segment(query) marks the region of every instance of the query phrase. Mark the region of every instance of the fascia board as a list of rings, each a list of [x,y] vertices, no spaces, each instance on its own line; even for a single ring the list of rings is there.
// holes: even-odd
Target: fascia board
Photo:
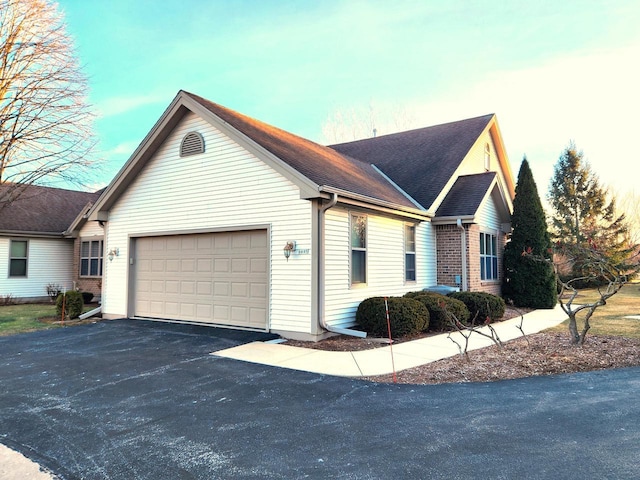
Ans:
[[[93,202],[88,202],[82,209],[67,229],[63,233],[65,236],[76,237],[79,231],[84,224],[87,220],[87,216],[93,205]]]
[[[365,209],[372,210],[400,217],[416,219],[424,221],[430,221],[433,215],[425,210],[414,209],[404,206],[391,203],[368,197],[332,187],[322,186],[319,191],[324,192],[337,194],[339,203],[349,205],[356,206]]]
[[[40,238],[59,239],[63,239],[66,237],[60,232],[40,232],[22,231],[4,230],[0,230],[0,237],[9,237],[32,238]]]
[[[506,150],[500,129],[498,124],[497,117],[494,115],[489,125],[489,132],[492,138],[498,157],[504,179],[505,179],[507,190],[511,199],[515,197],[515,182]]]
[[[459,218],[463,224],[471,224],[476,223],[475,215],[466,215],[464,216],[448,216],[436,217],[432,219],[431,223],[434,225],[449,225],[456,224]]]
[[[88,215],[88,220],[108,220],[108,211],[115,202],[142,169],[147,161],[187,112],[187,108],[184,104],[185,94],[181,91],[175,98],[130,157],[95,203]]]
[[[203,106],[195,100],[187,96],[184,102],[186,107],[203,118],[216,128],[220,130],[240,145],[297,186],[300,190],[300,198],[305,199],[316,198],[320,197],[319,192],[319,186],[271,152]]]

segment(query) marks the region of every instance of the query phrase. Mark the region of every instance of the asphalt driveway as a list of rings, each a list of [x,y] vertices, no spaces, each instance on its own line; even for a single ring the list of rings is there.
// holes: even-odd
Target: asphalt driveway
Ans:
[[[0,338],[0,442],[45,466],[62,479],[348,478],[353,479],[416,478],[445,479],[640,478],[638,459],[640,435],[640,368],[482,384],[426,386],[385,385],[245,363],[208,355],[212,351],[263,338],[264,334],[139,321],[123,320]]]

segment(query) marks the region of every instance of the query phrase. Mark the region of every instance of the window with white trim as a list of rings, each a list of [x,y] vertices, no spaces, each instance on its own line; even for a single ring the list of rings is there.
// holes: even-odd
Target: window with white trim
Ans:
[[[487,233],[480,232],[480,266],[481,280],[498,280],[498,267],[497,244],[497,236]]]
[[[366,265],[367,263],[367,218],[363,215],[351,215],[351,231],[350,235],[351,257],[351,284],[353,285],[366,283],[367,279],[366,275],[367,271]]]
[[[27,277],[28,265],[28,240],[11,240],[10,245],[9,272],[9,277]]]
[[[98,240],[81,241],[80,256],[80,276],[85,277],[101,277],[103,272],[103,239]]]
[[[404,235],[405,265],[405,281],[410,282],[416,281],[416,275],[415,230],[415,225],[411,224],[405,224]]]

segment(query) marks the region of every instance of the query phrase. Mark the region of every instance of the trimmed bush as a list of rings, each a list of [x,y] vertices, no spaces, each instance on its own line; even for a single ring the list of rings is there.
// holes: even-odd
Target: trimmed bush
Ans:
[[[387,299],[389,310],[392,337],[395,338],[419,333],[428,329],[429,323],[429,313],[426,307],[418,301],[410,298],[391,297]],[[388,337],[388,332],[384,297],[372,297],[361,302],[356,313],[356,321],[369,335],[381,337]]]
[[[64,297],[65,311],[65,318],[70,319],[77,318],[82,313],[83,305],[84,305],[82,296],[80,292],[74,290],[70,290],[64,294],[59,294],[56,301],[56,310],[58,318],[62,316],[62,311],[63,299]]]
[[[475,322],[476,325],[484,323],[487,316],[493,321],[497,320],[503,317],[505,312],[505,301],[500,297],[484,292],[468,292],[453,292],[447,296],[462,301],[466,306],[470,313],[470,320]]]
[[[423,304],[428,309],[430,317],[429,326],[429,331],[446,331],[454,329],[449,321],[449,314],[453,314],[460,322],[464,324],[468,322],[470,314],[466,306],[462,301],[436,293],[423,291],[421,292],[411,292],[405,295],[405,297],[413,298]]]

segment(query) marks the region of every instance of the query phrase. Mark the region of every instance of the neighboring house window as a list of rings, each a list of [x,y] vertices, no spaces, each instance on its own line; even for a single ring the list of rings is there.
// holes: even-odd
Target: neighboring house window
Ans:
[[[490,169],[491,152],[489,143],[486,143],[485,147],[484,156],[484,167],[486,171],[489,171]]]
[[[351,215],[351,284],[361,284],[366,283],[367,226],[366,216],[360,215]]]
[[[405,281],[416,281],[416,264],[415,241],[415,225],[411,225],[405,224]]]
[[[486,233],[480,233],[480,262],[481,280],[498,280],[498,268],[497,245],[497,237],[494,235]]]
[[[10,277],[27,277],[28,252],[28,241],[24,240],[11,240],[10,249],[9,274]]]
[[[180,156],[186,156],[204,153],[205,149],[204,139],[200,133],[196,132],[189,132],[183,139],[181,143],[180,150]]]
[[[80,268],[80,276],[102,276],[103,266],[103,240],[93,240],[89,241],[81,241]]]

